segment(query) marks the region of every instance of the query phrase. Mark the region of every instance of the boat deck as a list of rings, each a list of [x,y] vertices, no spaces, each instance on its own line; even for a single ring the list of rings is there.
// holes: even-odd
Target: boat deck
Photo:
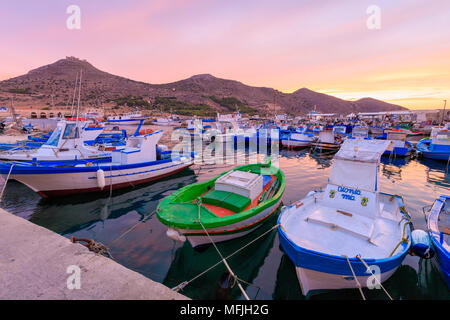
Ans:
[[[245,211],[257,206],[259,202],[260,197],[275,183],[277,179],[273,174],[269,176],[264,176],[264,184],[263,191],[248,205],[241,211]],[[225,206],[203,203],[202,202],[202,206],[203,206],[213,213],[218,217],[224,217],[233,215],[237,213],[229,209],[224,207]],[[215,190],[209,190],[209,191],[201,195],[202,198],[206,195],[214,191]],[[272,194],[274,193],[272,190]]]
[[[302,206],[289,208],[291,212],[284,216],[282,224],[288,237],[298,245],[306,249],[338,256],[346,255],[350,257],[354,257],[359,254],[363,257],[376,259],[387,258],[394,248],[401,241],[403,224],[399,223],[384,207],[392,204],[380,203],[379,214],[370,217],[344,211],[327,205],[318,199],[311,198],[304,201]]]

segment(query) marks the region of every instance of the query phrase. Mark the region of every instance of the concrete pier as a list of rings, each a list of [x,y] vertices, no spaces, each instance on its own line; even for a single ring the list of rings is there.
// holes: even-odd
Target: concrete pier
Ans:
[[[110,259],[91,252],[85,247],[80,244],[74,244],[70,240],[42,227],[0,209],[0,299],[72,299],[95,300],[106,299],[110,300],[147,299],[179,300],[188,298],[121,265]]]

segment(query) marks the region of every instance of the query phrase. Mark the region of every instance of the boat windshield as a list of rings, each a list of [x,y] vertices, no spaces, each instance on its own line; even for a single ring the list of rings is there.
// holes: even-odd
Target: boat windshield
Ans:
[[[72,124],[67,124],[63,135],[63,139],[74,139],[79,137],[78,134],[78,129],[74,123],[70,123]]]
[[[53,132],[52,134],[45,144],[48,145],[53,146],[57,146],[60,137],[61,131],[61,127],[57,127]]]

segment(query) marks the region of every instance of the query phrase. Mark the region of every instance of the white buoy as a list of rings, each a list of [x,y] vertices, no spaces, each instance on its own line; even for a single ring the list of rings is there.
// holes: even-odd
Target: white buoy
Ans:
[[[166,235],[171,239],[175,241],[184,242],[186,241],[186,237],[182,235],[177,231],[171,228],[168,228]]]
[[[104,188],[106,183],[105,184],[105,180],[104,171],[102,169],[98,169],[100,170],[97,170],[97,183],[100,189],[102,189]]]
[[[428,233],[422,230],[416,229],[411,234],[411,250],[413,254],[425,259],[429,259],[433,257],[434,256],[434,252],[431,241],[429,237]]]

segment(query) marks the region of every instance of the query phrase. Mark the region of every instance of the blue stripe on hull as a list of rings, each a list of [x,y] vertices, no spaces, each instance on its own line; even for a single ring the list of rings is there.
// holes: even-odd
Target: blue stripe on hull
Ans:
[[[297,267],[313,270],[326,273],[347,276],[353,276],[345,257],[339,257],[309,250],[298,246],[289,240],[286,236],[283,230],[279,226],[279,237],[281,246],[285,252]],[[407,253],[410,244],[402,244],[403,247],[403,251],[395,256],[384,259],[371,259],[363,258],[369,266],[372,265],[377,265],[383,273],[398,267],[404,259]],[[368,276],[367,269],[359,259],[355,258],[349,258],[350,261],[356,275],[357,276]]]
[[[67,173],[90,172],[95,172],[100,168],[107,172],[111,171],[131,169],[150,166],[162,164],[172,162],[172,158],[168,158],[170,159],[159,160],[141,163],[121,165],[115,165],[111,166],[107,164],[100,165],[94,164],[90,166],[86,167],[76,167],[72,166],[62,167],[49,165],[35,166],[29,164],[27,165],[16,163],[11,172],[11,174],[52,174]],[[0,163],[0,174],[8,174],[10,170],[11,163]]]

